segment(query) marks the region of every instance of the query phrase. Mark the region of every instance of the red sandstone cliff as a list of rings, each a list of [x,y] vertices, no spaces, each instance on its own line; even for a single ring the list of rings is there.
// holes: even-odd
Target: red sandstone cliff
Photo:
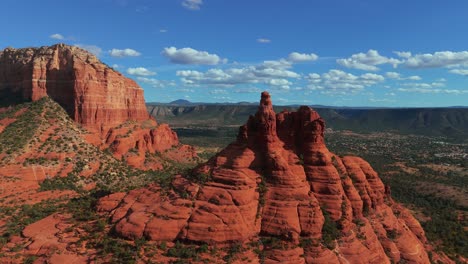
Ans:
[[[78,47],[58,44],[49,47],[13,49],[8,48],[0,52],[0,100],[3,104],[14,103],[31,100],[35,101],[47,95],[60,104],[74,120],[89,129],[105,132],[110,128],[129,120],[143,121],[149,118],[145,105],[143,90],[133,80],[129,79],[101,62],[92,54]]]
[[[409,263],[429,263],[425,234],[420,225],[405,208],[393,201],[376,173],[367,162],[357,157],[340,157],[328,151],[324,143],[324,122],[317,113],[308,107],[302,107],[296,112],[274,113],[269,94],[264,91],[258,111],[239,131],[238,139],[206,164],[198,167],[189,178],[175,177],[172,190],[163,190],[157,185],[124,193],[117,193],[101,199],[99,207],[102,212],[111,212],[111,219],[118,234],[129,239],[145,238],[158,241],[182,241],[215,245],[245,244],[248,252],[244,253],[252,262],[280,263],[396,263],[403,260]],[[275,243],[257,243],[268,238]]]
[[[8,48],[0,52],[0,107],[28,101],[36,101],[46,96],[50,97],[66,110],[69,116],[93,134],[86,136],[86,140],[102,149],[109,148],[118,159],[124,159],[128,164],[141,169],[162,169],[162,163],[154,159],[148,159],[146,153],[153,153],[172,150],[169,156],[176,161],[186,161],[196,156],[194,149],[187,146],[180,145],[176,134],[166,125],[160,125],[147,113],[143,91],[135,82],[104,64],[92,54],[78,47],[61,44],[48,47],[15,49]],[[0,125],[0,131],[4,129],[4,125]]]

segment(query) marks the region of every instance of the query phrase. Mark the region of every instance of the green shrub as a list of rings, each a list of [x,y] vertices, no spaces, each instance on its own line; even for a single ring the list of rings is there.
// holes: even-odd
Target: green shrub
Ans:
[[[334,241],[339,238],[341,237],[341,233],[338,228],[337,223],[332,220],[329,213],[325,210],[327,209],[322,209],[323,214],[325,219],[322,229],[322,242],[327,248],[332,249],[336,246],[335,245]]]
[[[198,256],[198,252],[195,247],[196,246],[190,245],[185,245],[178,241],[177,241],[174,247],[168,250],[166,255],[169,257],[173,257],[185,259],[193,258],[197,258]]]
[[[67,177],[59,177],[59,176],[49,179],[45,179],[40,185],[40,191],[55,190],[74,190],[76,191],[80,189],[77,185],[77,184],[80,180],[80,178],[74,174],[73,173],[69,173]]]

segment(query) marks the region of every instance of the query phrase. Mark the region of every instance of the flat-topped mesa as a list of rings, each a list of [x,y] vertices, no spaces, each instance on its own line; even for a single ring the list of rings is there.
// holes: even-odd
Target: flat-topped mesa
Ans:
[[[206,163],[196,168],[188,178],[177,176],[167,194],[157,185],[109,196],[100,200],[99,210],[109,212],[117,234],[130,239],[145,238],[158,241],[180,241],[210,244],[220,246],[269,240],[273,244],[264,243],[261,249],[264,263],[386,263],[404,261],[415,263],[429,263],[424,232],[418,222],[401,206],[393,202],[377,174],[365,160],[349,156],[341,157],[330,152],[324,144],[324,122],[317,113],[308,107],[300,107],[297,112],[274,113],[269,94],[264,91],[257,113],[249,118],[247,124],[241,127],[236,141],[228,146]],[[256,259],[254,252],[244,253]]]
[[[104,64],[95,56],[89,52],[75,46],[70,46],[63,44],[36,48],[26,48],[18,49],[8,48],[0,52],[0,107],[27,101],[35,101],[45,96],[49,96],[61,105],[75,121],[81,124],[88,129],[106,133],[108,129],[129,120],[141,121],[149,119],[144,100],[143,91],[135,82]]]

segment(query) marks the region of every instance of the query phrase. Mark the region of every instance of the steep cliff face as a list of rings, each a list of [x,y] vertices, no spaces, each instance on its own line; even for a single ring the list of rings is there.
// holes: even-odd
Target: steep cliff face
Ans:
[[[160,125],[147,113],[143,91],[135,82],[109,67],[100,61],[92,54],[78,47],[61,44],[48,47],[16,49],[8,48],[0,52],[0,107],[30,101],[37,101],[47,96],[51,98],[61,106],[75,122],[79,123],[91,133],[85,136],[87,141],[103,149],[110,148],[116,157],[135,167],[142,169],[162,169],[162,163],[154,159],[148,159],[146,153],[168,152],[169,156],[177,161],[188,160],[196,157],[194,149],[187,146],[181,146],[175,133],[165,124]],[[0,125],[0,131],[4,129],[5,125]]]
[[[186,177],[176,177],[170,190],[164,190],[157,185],[131,191],[127,194],[119,193],[103,198],[98,206],[102,212],[110,212],[117,233],[126,238],[135,239],[143,237],[158,241],[184,241],[217,245],[248,244],[246,256],[255,256],[255,262],[276,263],[389,263],[403,260],[413,263],[429,263],[426,240],[423,229],[407,210],[392,200],[388,190],[368,163],[360,158],[348,156],[340,157],[328,151],[323,136],[325,123],[316,112],[308,107],[302,107],[296,112],[274,113],[269,93],[263,92],[258,111],[239,131],[238,139],[205,164],[199,167]]]
[[[78,47],[57,44],[49,47],[15,49],[8,48],[0,52],[0,105],[8,105],[26,101],[35,101],[47,95],[60,104],[74,120],[89,129],[103,132],[128,120],[142,121],[149,118],[145,105],[143,91],[133,80],[129,79],[101,62],[92,54]]]

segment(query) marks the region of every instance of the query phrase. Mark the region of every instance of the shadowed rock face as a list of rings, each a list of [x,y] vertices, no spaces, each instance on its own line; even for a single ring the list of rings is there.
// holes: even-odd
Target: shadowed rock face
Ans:
[[[0,107],[27,101],[35,101],[47,95],[60,104],[74,120],[89,129],[103,132],[128,120],[142,121],[149,118],[145,105],[143,90],[133,80],[129,79],[101,62],[92,54],[80,48],[61,44],[48,47],[15,49],[8,48],[0,52]]]
[[[263,92],[257,114],[250,117],[246,125],[240,128],[237,140],[205,164],[195,169],[189,180],[179,176],[175,177],[172,190],[163,190],[157,185],[124,193],[113,194],[100,200],[99,210],[111,212],[111,220],[116,224],[115,229],[118,234],[129,239],[145,238],[160,241],[174,241],[203,242],[213,245],[223,245],[256,241],[260,238],[274,237],[279,245],[261,245],[267,263],[387,263],[405,260],[414,263],[429,263],[425,234],[420,225],[405,208],[394,202],[376,173],[366,161],[356,157],[340,157],[328,151],[324,143],[323,133],[325,124],[318,114],[308,107],[302,107],[296,112],[274,113],[269,93]]]

